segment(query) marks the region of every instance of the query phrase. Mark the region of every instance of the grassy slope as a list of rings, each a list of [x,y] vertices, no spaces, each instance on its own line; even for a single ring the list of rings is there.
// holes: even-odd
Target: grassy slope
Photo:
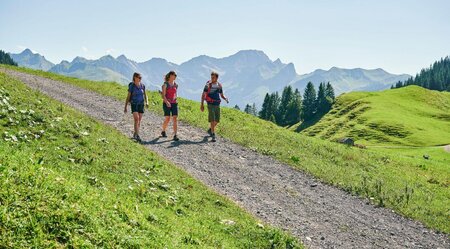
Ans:
[[[314,125],[300,132],[310,136],[314,136],[324,139],[333,140],[344,137],[352,137],[360,144],[368,145],[370,150],[390,156],[402,157],[417,164],[420,169],[425,170],[444,169],[443,173],[447,175],[444,186],[450,186],[449,176],[450,154],[444,151],[442,147],[434,145],[450,144],[450,92],[433,91],[417,86],[409,86],[404,88],[374,92],[354,92],[341,95],[331,111],[322,118]],[[423,155],[428,155],[431,160],[424,160]],[[428,181],[433,184],[435,178],[431,177]],[[449,210],[446,215],[450,215]]]
[[[223,108],[223,118],[218,130],[219,134],[242,145],[252,148],[261,153],[272,156],[297,168],[308,172],[320,178],[324,181],[340,187],[350,192],[370,198],[373,202],[387,206],[407,216],[421,221],[433,228],[446,232],[450,232],[450,191],[449,187],[450,179],[450,169],[440,164],[431,167],[432,160],[428,160],[404,157],[393,154],[387,155],[381,153],[353,148],[291,132],[273,124],[230,108]],[[126,94],[126,87],[113,83],[105,83],[93,82],[61,76],[49,73],[20,68],[15,69],[65,82],[123,100]],[[199,102],[180,99],[180,119],[193,125],[207,129],[206,114],[199,112]],[[151,92],[150,97],[152,110],[161,113],[161,102],[160,97],[157,93]]]
[[[434,91],[416,86],[410,86],[405,88],[373,92],[354,92],[341,95],[331,111],[327,114],[317,123],[301,132],[308,135],[332,140],[344,137],[352,137],[359,143],[366,145],[395,145],[428,146],[444,144],[450,144],[450,93]]]
[[[63,246],[73,247],[142,248],[195,248],[200,247],[227,248],[284,248],[288,246],[299,247],[294,238],[276,229],[259,225],[256,219],[225,198],[213,192],[181,170],[112,129],[93,120],[78,112],[27,88],[22,83],[0,73],[0,248],[59,248]],[[223,220],[233,220],[235,224],[224,224]]]

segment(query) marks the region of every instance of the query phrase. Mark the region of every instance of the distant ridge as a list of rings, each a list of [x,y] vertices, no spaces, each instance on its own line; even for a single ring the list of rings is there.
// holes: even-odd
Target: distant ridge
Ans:
[[[329,82],[334,86],[337,94],[356,90],[373,91],[386,89],[396,82],[405,80],[411,76],[405,74],[399,75],[391,74],[381,69],[368,70],[359,68],[351,69],[343,69],[334,67],[327,71],[319,69],[305,75],[298,75],[293,63],[283,63],[280,59],[272,60],[261,50],[242,50],[232,55],[222,58],[216,58],[205,55],[200,55],[178,65],[161,58],[155,58],[142,62],[136,62],[122,55],[115,58],[109,54],[97,59],[91,60],[78,56],[71,61],[62,61],[56,65],[46,60],[44,56],[34,53],[29,48],[18,54],[11,54],[12,58],[21,66],[47,71],[69,76],[98,81],[114,81],[124,84],[128,83],[132,74],[137,71],[143,75],[144,81],[154,91],[162,85],[163,75],[170,70],[176,70],[179,76],[177,80],[180,85],[180,96],[195,100],[199,99],[203,87],[209,76],[211,70],[220,72],[220,78],[231,101],[230,105],[238,105],[242,107],[248,103],[255,103],[259,106],[267,92],[281,91],[288,83],[301,90],[306,86],[307,82],[311,81],[317,85],[322,81]]]

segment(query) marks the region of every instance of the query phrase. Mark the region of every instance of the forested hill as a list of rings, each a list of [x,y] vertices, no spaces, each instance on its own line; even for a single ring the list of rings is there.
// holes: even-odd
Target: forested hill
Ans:
[[[428,68],[423,69],[414,77],[410,78],[404,82],[399,81],[396,85],[391,88],[399,88],[405,86],[414,85],[418,85],[428,89],[442,91],[450,91],[450,59],[447,55],[445,58],[441,58],[441,60],[435,62]]]

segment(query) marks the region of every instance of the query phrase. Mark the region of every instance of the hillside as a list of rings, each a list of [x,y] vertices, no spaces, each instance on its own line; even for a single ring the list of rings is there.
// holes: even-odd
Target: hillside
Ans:
[[[397,145],[420,146],[430,146],[450,144],[450,93],[433,91],[416,86],[410,86],[397,89],[387,90],[379,92],[353,92],[339,96],[331,111],[312,126],[300,132],[304,134],[330,140],[334,140],[344,137],[350,137],[355,139],[357,143],[368,145]]]
[[[159,89],[162,83],[163,76],[170,70],[176,70],[178,74],[177,82],[180,86],[180,96],[193,100],[198,100],[205,82],[209,80],[211,70],[218,71],[221,75],[219,80],[223,83],[227,93],[230,97],[230,106],[238,105],[242,108],[248,103],[255,103],[258,107],[262,104],[265,94],[282,90],[286,85],[291,84],[302,91],[308,81],[312,81],[316,86],[321,82],[331,82],[336,91],[337,95],[344,92],[359,90],[372,91],[386,89],[399,80],[406,80],[410,75],[395,75],[380,69],[369,70],[360,68],[350,69],[343,69],[334,67],[327,71],[319,70],[303,75],[298,74],[293,63],[284,63],[279,59],[271,60],[263,51],[255,50],[242,50],[227,57],[217,58],[205,55],[201,55],[179,64],[173,63],[161,58],[155,58],[142,62],[137,62],[122,55],[115,58],[111,55],[107,55],[100,58],[91,60],[76,56],[72,61],[63,61],[58,64],[50,66],[42,55],[33,53],[28,49],[19,54],[12,54],[20,66],[47,71],[78,78],[97,81],[114,81],[125,85],[129,82],[132,74],[137,71],[142,74],[144,82],[153,90]]]
[[[26,87],[23,83],[0,73],[0,132],[1,136],[0,165],[0,248],[194,248],[299,248],[293,237],[281,231],[262,224],[235,204],[205,186],[174,165],[130,140],[120,133],[62,104]]]
[[[266,121],[230,108],[223,108],[223,120],[218,129],[218,134],[234,142],[252,149],[262,154],[270,156],[288,164],[293,167],[309,173],[325,182],[343,189],[351,193],[367,198],[375,204],[388,207],[408,217],[422,221],[428,226],[444,232],[450,232],[450,225],[447,217],[450,195],[448,187],[450,172],[447,164],[433,159],[413,158],[353,148],[292,132]],[[116,83],[97,83],[29,69],[7,67],[9,68],[61,81],[94,91],[107,96],[111,96],[121,101],[125,98],[126,88]],[[207,130],[206,114],[198,111],[200,103],[180,98],[180,119],[194,126]],[[150,109],[158,113],[162,113],[160,95],[155,92],[148,92],[151,102]]]
[[[407,80],[403,82],[397,82],[393,88],[398,88],[410,85],[416,85],[421,86],[428,89],[442,91],[450,91],[450,57],[446,55],[446,57],[434,62],[430,67],[422,69],[415,77],[412,77]]]

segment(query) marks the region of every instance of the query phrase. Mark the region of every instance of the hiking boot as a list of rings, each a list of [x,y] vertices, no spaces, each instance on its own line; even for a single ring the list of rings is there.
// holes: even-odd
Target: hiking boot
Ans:
[[[213,134],[211,128],[209,128],[207,132],[211,137]]]
[[[179,139],[177,135],[174,135],[173,140],[175,141],[179,141]]]
[[[161,134],[162,137],[167,137],[167,135],[165,131],[162,131]]]
[[[136,134],[135,136],[135,140],[140,143],[142,142],[142,140],[139,135]]]
[[[210,136],[212,136],[212,140],[210,141],[215,142],[216,142],[216,137],[214,133]]]

